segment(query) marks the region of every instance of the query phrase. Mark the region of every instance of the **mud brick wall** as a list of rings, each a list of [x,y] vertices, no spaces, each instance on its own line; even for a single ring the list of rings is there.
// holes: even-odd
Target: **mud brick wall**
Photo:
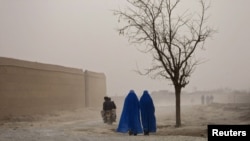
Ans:
[[[74,109],[101,105],[95,101],[87,101],[90,100],[94,100],[99,99],[103,100],[103,96],[106,95],[106,82],[104,74],[87,71],[87,75],[81,69],[71,68],[60,66],[26,61],[7,58],[0,57],[0,120],[8,116],[21,116],[37,114],[45,114],[52,113],[56,111],[67,110],[72,110]],[[95,90],[98,86],[101,89]],[[86,81],[85,76],[87,76],[87,80]],[[102,78],[98,78],[99,75]]]
[[[101,107],[103,104],[104,99],[103,99],[106,94],[106,79],[105,74],[101,73],[99,73],[88,71],[86,69],[85,74],[85,99],[86,107]]]

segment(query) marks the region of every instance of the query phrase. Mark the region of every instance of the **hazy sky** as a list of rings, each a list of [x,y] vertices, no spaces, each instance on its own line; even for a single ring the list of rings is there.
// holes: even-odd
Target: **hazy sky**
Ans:
[[[119,25],[117,17],[114,16],[111,10],[126,7],[124,0],[0,0],[0,56],[20,59],[77,68],[105,73],[107,78],[107,83],[108,95],[116,95],[126,94],[131,88],[140,93],[144,88],[150,91],[166,89],[172,91],[172,86],[170,81],[162,80],[151,80],[149,77],[137,75],[134,71],[137,63],[141,69],[149,67],[151,59],[150,54],[143,54],[138,51],[134,45],[129,44],[127,39],[119,35],[116,29]],[[191,78],[190,84],[183,89],[187,91],[200,90],[205,90],[223,88],[250,90],[250,26],[250,0],[211,0],[212,4],[210,10],[210,25],[219,31],[211,39],[207,40],[205,46],[206,50],[200,51],[198,55],[208,61],[197,67]],[[191,5],[184,0],[187,7],[196,8],[195,6]]]

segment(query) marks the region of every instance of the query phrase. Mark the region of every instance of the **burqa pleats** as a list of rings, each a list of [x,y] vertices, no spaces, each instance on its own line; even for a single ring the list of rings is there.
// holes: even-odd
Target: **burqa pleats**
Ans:
[[[144,131],[149,132],[156,132],[156,126],[155,109],[154,104],[152,99],[148,92],[149,91],[144,91],[142,97],[140,99],[141,116],[141,117],[143,129]]]
[[[119,123],[117,130],[117,132],[128,133],[126,132],[131,131],[136,134],[144,132],[142,130],[140,118],[140,106],[138,98],[133,90],[131,90],[128,94],[125,99],[123,108]]]

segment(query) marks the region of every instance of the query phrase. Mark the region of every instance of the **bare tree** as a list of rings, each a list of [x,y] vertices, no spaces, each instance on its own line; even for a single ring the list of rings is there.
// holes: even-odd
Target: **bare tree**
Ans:
[[[198,12],[191,12],[188,10],[182,12],[181,14],[176,10],[181,1],[182,0],[127,0],[130,6],[123,10],[115,10],[114,13],[119,17],[119,21],[121,21],[122,26],[118,30],[121,35],[126,35],[131,43],[142,44],[144,53],[150,53],[153,57],[153,63],[150,69],[146,69],[144,73],[139,74],[152,75],[156,77],[160,76],[171,81],[175,89],[176,103],[176,127],[181,127],[181,91],[189,82],[189,78],[194,69],[199,63],[200,60],[195,58],[194,54],[197,48],[202,48],[206,39],[211,36],[214,31],[213,29],[205,25],[207,20],[206,12],[209,7],[204,0],[200,0],[200,6],[201,10]]]

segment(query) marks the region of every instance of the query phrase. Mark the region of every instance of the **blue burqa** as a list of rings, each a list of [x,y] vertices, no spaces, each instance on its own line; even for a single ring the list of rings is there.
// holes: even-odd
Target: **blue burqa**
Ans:
[[[119,124],[117,130],[117,132],[126,133],[128,133],[128,131],[132,131],[134,133],[138,134],[143,132],[142,129],[140,118],[140,106],[138,98],[133,90],[131,90],[128,94],[125,99],[123,108],[120,119]]]
[[[148,91],[145,90],[143,93],[143,94],[140,99],[141,116],[142,123],[143,129],[144,131],[151,132],[156,132],[156,126],[155,109],[154,104],[152,99],[148,92]]]

